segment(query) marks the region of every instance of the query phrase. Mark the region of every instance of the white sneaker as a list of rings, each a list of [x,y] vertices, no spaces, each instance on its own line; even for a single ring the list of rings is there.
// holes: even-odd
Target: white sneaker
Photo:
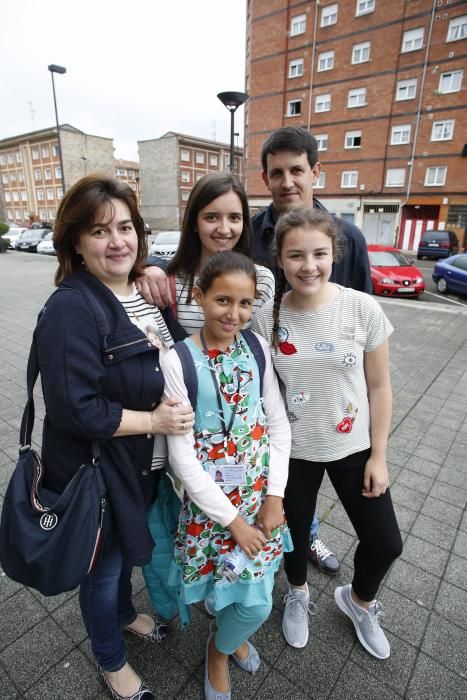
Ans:
[[[335,600],[338,606],[353,622],[358,639],[364,648],[371,654],[377,658],[382,659],[388,658],[390,654],[390,645],[383,631],[380,626],[380,620],[384,615],[381,603],[375,600],[368,610],[365,609],[355,603],[351,597],[351,584],[336,588],[334,592]]]
[[[309,633],[309,616],[316,614],[317,610],[315,603],[310,603],[309,592],[300,589],[290,588],[288,592],[284,597],[284,610],[282,622],[282,627],[285,638],[289,645],[296,648],[301,648],[305,647],[308,641]]]

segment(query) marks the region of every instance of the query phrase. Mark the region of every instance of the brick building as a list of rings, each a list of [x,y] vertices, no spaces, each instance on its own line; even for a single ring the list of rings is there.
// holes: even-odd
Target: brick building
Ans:
[[[313,0],[249,0],[247,13],[246,90],[251,96],[245,108],[245,180],[251,204],[256,207],[270,202],[261,178],[260,153],[262,143],[273,129],[289,125],[307,128],[318,140],[323,171],[315,192],[329,210],[360,225],[368,241],[395,244],[414,250],[424,229],[445,226],[454,229],[462,242],[467,220],[467,78],[465,74],[467,50],[467,5],[465,0]]]
[[[202,176],[210,172],[228,170],[230,161],[230,145],[173,132],[167,132],[162,137],[138,142],[139,156],[141,172],[141,210],[143,218],[154,229],[179,230],[188,197],[193,186]],[[234,158],[234,171],[243,180],[243,150],[236,147]]]
[[[56,128],[54,127],[0,140],[0,189],[4,207],[5,220],[9,222],[24,223],[36,220],[54,221],[59,203],[63,195],[63,179],[61,170]],[[67,187],[88,173],[99,171],[114,175],[115,171],[113,139],[89,135],[65,123],[60,128],[65,183]]]
[[[140,167],[138,162],[119,159],[115,159],[115,177],[122,182],[128,184],[135,193],[139,204],[141,204],[140,187]]]

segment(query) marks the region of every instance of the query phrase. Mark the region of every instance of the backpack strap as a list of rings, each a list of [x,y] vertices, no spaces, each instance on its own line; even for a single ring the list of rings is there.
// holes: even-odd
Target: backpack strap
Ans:
[[[195,409],[197,400],[198,386],[198,380],[194,362],[194,360],[188,347],[185,342],[181,341],[176,343],[172,346],[178,355],[182,366],[184,383],[187,389],[188,396],[191,406]]]
[[[240,332],[249,346],[255,358],[259,369],[260,379],[260,396],[263,397],[263,387],[266,361],[263,349],[261,344],[254,332],[248,329],[245,329]]]

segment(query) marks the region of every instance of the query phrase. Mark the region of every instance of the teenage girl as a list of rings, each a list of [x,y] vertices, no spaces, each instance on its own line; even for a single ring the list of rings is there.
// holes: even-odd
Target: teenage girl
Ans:
[[[193,290],[193,296],[204,314],[203,328],[185,341],[194,362],[198,379],[194,434],[179,440],[168,439],[170,465],[184,486],[186,494],[183,502],[175,548],[175,567],[182,599],[187,603],[205,600],[208,595],[216,613],[215,627],[208,639],[206,655],[205,698],[230,699],[229,654],[245,671],[256,672],[260,662],[258,654],[248,639],[270,615],[274,573],[280,564],[283,547],[290,548],[290,539],[283,518],[282,500],[287,479],[290,444],[290,431],[267,342],[257,337],[265,356],[262,397],[260,393],[259,368],[253,352],[240,331],[251,318],[257,293],[255,267],[249,259],[237,252],[223,252],[210,256]],[[170,350],[163,359],[166,391],[185,404],[189,403],[181,362],[176,350]],[[237,543],[251,560],[239,578],[232,584],[224,574],[223,562]],[[225,484],[216,483],[216,473],[221,469]]]
[[[335,599],[338,606],[353,621],[359,640],[367,651],[378,658],[387,658],[391,650],[379,623],[383,610],[375,597],[382,580],[392,562],[401,554],[402,543],[390,495],[386,456],[392,401],[389,370],[388,338],[393,329],[378,303],[369,295],[328,282],[337,252],[336,228],[331,217],[324,212],[299,208],[283,215],[276,225],[276,248],[281,274],[274,301],[264,306],[255,317],[253,327],[271,342],[273,362],[281,381],[292,432],[292,449],[284,507],[294,546],[293,552],[284,555],[285,569],[290,587],[284,601],[283,630],[287,642],[294,647],[304,647],[308,640],[309,594],[307,584],[307,553],[310,525],[323,475],[326,471],[355,529],[359,540],[354,559],[353,583],[335,589]],[[291,287],[285,294],[286,283]]]

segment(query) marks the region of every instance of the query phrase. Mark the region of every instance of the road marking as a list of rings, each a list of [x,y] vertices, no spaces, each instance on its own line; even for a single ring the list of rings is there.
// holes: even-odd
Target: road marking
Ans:
[[[442,295],[431,292],[425,290],[424,294],[426,294],[434,296],[445,301],[462,306],[467,306],[467,304],[459,301],[456,301],[444,295]]]

